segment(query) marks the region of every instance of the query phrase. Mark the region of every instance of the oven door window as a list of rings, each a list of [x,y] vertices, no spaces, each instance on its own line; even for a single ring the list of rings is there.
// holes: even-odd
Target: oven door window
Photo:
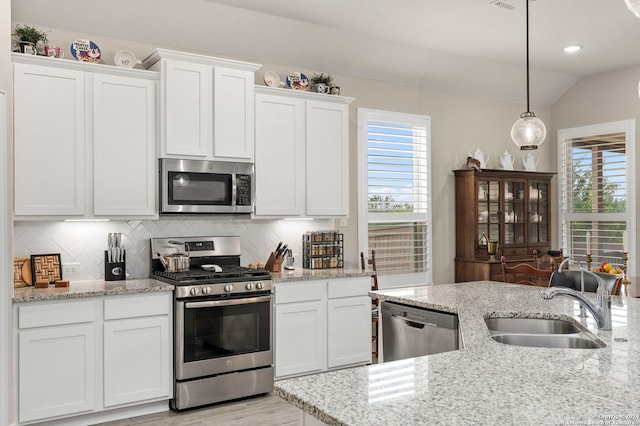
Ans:
[[[170,205],[232,205],[232,175],[228,174],[185,172],[168,172],[168,201]]]
[[[184,362],[190,362],[235,355],[266,351],[270,350],[270,301],[216,307],[202,307],[185,309],[184,318]]]

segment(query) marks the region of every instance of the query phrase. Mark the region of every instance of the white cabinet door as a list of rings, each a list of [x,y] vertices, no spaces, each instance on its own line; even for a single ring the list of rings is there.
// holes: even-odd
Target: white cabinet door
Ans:
[[[95,329],[94,325],[77,325],[52,328],[28,330],[19,332],[18,363],[19,403],[19,421],[23,422],[89,411],[96,409],[96,360]]]
[[[72,70],[51,68],[27,64],[14,64],[14,131],[15,215],[84,215],[85,201],[84,197],[85,191],[85,73]]]
[[[213,157],[218,160],[251,161],[254,157],[254,72],[216,67],[214,71],[213,108],[213,121],[214,125],[213,136]]]
[[[164,65],[164,100],[164,150],[163,154],[167,155],[205,157],[210,154],[212,137],[211,128],[213,113],[212,101],[213,67],[195,63],[172,60],[167,60]]]
[[[322,301],[306,302],[277,305],[274,307],[275,317],[275,374],[276,378],[297,374],[308,373],[324,369],[326,364],[326,304]]]
[[[347,215],[349,207],[348,202],[349,171],[348,134],[349,128],[348,105],[308,100],[306,104],[306,208],[308,216],[322,216]]]
[[[94,74],[93,78],[94,152],[94,215],[154,215],[156,211],[156,103],[156,84],[152,81],[118,76]]]
[[[371,298],[367,296],[328,299],[328,329],[327,333],[328,367],[333,368],[357,363],[371,362]]]
[[[169,320],[166,316],[104,322],[104,406],[108,407],[162,397],[170,397],[171,393],[172,368],[170,357],[171,352]]]
[[[304,147],[304,100],[300,99],[262,94],[257,94],[255,111],[256,119],[255,173],[256,181],[256,215],[296,216],[305,215],[304,192],[305,188]]]

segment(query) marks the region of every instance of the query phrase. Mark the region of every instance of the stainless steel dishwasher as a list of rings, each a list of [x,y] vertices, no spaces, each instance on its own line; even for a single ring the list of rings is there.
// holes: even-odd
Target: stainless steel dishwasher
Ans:
[[[391,361],[455,350],[459,349],[459,340],[458,319],[457,315],[438,311],[423,309],[391,302],[381,302],[382,323],[383,361]]]

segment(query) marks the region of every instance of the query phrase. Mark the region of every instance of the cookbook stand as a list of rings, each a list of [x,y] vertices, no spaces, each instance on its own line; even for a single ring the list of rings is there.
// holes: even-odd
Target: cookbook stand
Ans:
[[[108,262],[108,253],[105,249],[104,255],[105,273],[105,281],[113,281],[126,280],[126,253],[123,253],[123,262]]]

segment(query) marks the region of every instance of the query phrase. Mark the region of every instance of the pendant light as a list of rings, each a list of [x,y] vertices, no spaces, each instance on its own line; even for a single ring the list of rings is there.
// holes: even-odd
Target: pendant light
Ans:
[[[521,114],[520,118],[514,124],[511,130],[511,136],[516,145],[522,150],[535,150],[543,143],[546,137],[546,128],[543,122],[530,111],[529,100],[529,0],[525,0],[526,8],[526,82],[527,104],[527,111]]]
[[[626,5],[629,10],[637,17],[640,18],[640,0],[625,0]]]

